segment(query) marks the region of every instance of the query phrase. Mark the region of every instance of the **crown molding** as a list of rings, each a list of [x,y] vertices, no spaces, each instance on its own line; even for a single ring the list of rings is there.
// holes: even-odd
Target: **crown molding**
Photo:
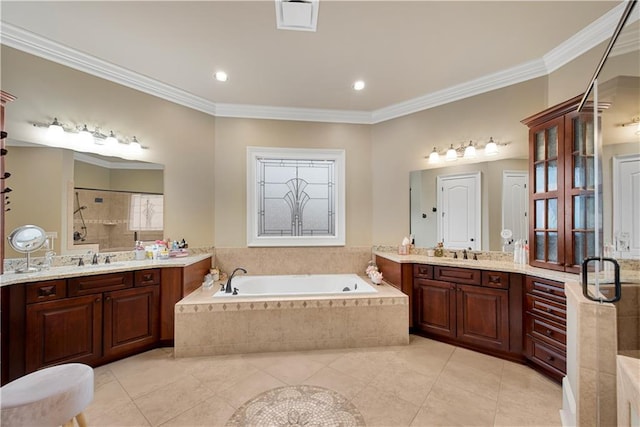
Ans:
[[[208,114],[215,115],[215,103],[194,95],[182,90],[92,56],[50,40],[8,23],[0,21],[1,44],[8,46],[69,67],[122,85]]]
[[[0,43],[34,55],[166,100],[218,117],[284,120],[360,124],[375,124],[515,84],[551,73],[607,39],[624,9],[626,2],[622,2],[607,13],[540,58],[504,70],[418,97],[372,111],[359,111],[265,106],[241,104],[225,104],[215,103],[182,90],[65,46],[0,20]],[[629,23],[637,21],[640,16],[640,10],[636,8],[629,19]],[[616,49],[615,54],[630,52],[629,44],[636,40],[627,40],[626,48]]]
[[[279,107],[241,104],[216,104],[216,117],[242,118],[284,120],[323,122],[346,123],[353,124],[372,124],[372,113],[367,111],[345,110],[320,109]]]

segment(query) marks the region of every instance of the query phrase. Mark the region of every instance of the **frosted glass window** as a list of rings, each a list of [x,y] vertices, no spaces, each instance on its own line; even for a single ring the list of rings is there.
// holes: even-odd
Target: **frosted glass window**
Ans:
[[[556,126],[548,129],[548,137],[547,144],[548,146],[547,159],[555,158],[558,157],[558,130]]]
[[[131,194],[129,216],[129,229],[133,231],[142,231],[163,230],[163,195],[143,194]]]
[[[549,232],[547,236],[548,236],[547,257],[548,261],[553,262],[558,262],[558,234],[554,232]]]
[[[309,246],[344,245],[344,150],[291,149],[248,147],[247,212],[247,238],[249,246]]]
[[[547,191],[555,191],[558,189],[557,174],[557,161],[553,160],[555,161],[549,161],[548,164],[548,172]]]

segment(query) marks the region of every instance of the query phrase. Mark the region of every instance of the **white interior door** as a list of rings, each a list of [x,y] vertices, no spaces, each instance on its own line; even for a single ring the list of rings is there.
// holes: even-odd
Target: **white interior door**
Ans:
[[[619,258],[640,258],[640,154],[635,154],[626,156],[617,156],[613,158],[613,234],[614,248]]]
[[[527,187],[528,179],[528,173],[523,171],[503,171],[502,214],[502,230],[508,229],[512,231],[512,237],[506,243],[503,250],[508,250],[513,247],[514,242],[521,239],[528,240],[528,191]]]
[[[438,192],[437,196],[439,241],[444,242],[445,248],[481,250],[481,177],[480,172],[475,173],[441,176],[437,177]]]

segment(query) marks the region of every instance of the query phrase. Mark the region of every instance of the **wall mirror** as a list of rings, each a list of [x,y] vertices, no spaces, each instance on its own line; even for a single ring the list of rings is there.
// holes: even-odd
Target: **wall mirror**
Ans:
[[[77,152],[65,149],[21,142],[11,141],[11,154],[6,161],[6,168],[12,172],[12,185],[11,210],[5,214],[6,228],[10,230],[26,223],[38,224],[52,237],[53,245],[51,249],[58,254],[110,251],[131,250],[136,240],[155,240],[163,235],[161,230],[133,230],[129,228],[131,201],[131,194],[162,196],[164,184],[163,165],[121,159]],[[151,200],[138,197],[137,207],[150,207],[154,214],[138,210],[145,222],[145,228],[155,228],[157,218],[162,218],[163,205]],[[15,258],[23,256],[11,248],[5,241],[6,258]],[[153,220],[151,225],[146,219]]]

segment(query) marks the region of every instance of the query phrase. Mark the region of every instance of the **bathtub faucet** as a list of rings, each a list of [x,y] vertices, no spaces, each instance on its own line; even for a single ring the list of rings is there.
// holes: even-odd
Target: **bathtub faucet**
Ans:
[[[225,288],[225,293],[232,293],[232,289],[231,284],[233,278],[236,273],[236,272],[241,271],[246,274],[247,272],[247,270],[243,268],[236,268],[232,273],[228,279]]]

